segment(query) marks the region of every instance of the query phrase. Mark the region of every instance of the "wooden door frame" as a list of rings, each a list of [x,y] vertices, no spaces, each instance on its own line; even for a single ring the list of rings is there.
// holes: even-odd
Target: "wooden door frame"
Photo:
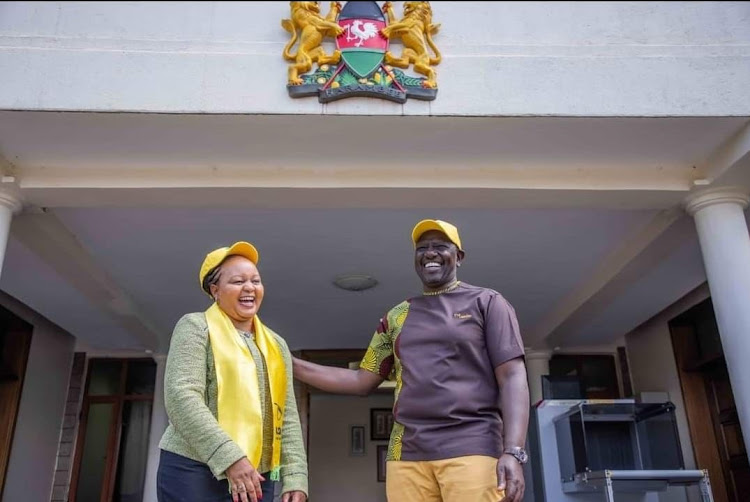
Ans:
[[[87,426],[89,407],[92,404],[113,403],[113,418],[110,422],[110,428],[108,433],[106,462],[102,484],[100,502],[106,502],[112,499],[116,482],[115,475],[117,471],[120,449],[122,426],[122,411],[126,401],[149,401],[153,404],[154,394],[126,394],[128,371],[131,362],[144,361],[154,362],[153,358],[102,358],[94,357],[86,360],[86,380],[83,389],[84,394],[81,408],[80,419],[76,441],[76,451],[68,498],[68,502],[76,502],[77,489]],[[89,396],[88,392],[91,374],[90,367],[91,362],[100,360],[121,363],[119,384],[117,394],[102,396]]]
[[[720,454],[720,459],[724,473],[730,477],[731,482],[727,483],[729,493],[738,501],[742,493],[738,493],[738,487],[734,477],[734,470],[747,468],[747,453],[743,462],[740,455],[734,458],[729,450],[722,426],[728,421],[736,423],[741,431],[741,427],[735,401],[734,402],[734,409],[721,412],[720,407],[720,399],[715,383],[720,382],[725,382],[729,385],[732,398],[734,397],[731,388],[731,381],[725,359],[721,358],[710,365],[702,372],[707,397],[709,398],[709,406],[711,418],[714,428],[714,432]],[[741,436],[738,441],[742,442]]]
[[[697,348],[694,342],[694,331],[692,326],[678,324],[670,322],[669,326],[677,369],[680,382],[696,465],[700,468],[708,470],[715,502],[729,502],[729,496],[717,439],[710,410],[707,408],[708,398],[706,387],[702,373],[694,371],[689,371],[693,362],[697,360]]]
[[[78,434],[76,441],[76,452],[73,466],[68,499],[71,502],[75,502],[76,500],[79,475],[82,460],[84,441],[90,408],[91,404],[113,404],[113,413],[112,418],[115,418],[115,414],[118,410],[118,403],[116,397],[106,396],[108,397],[94,397],[90,398],[84,397],[81,410]],[[103,486],[108,485],[111,474],[110,468],[112,454],[111,454],[115,429],[116,420],[110,420],[107,443],[107,453],[103,478]]]
[[[0,382],[2,384],[8,383],[8,398],[10,405],[0,415],[0,436],[5,446],[0,447],[0,499],[2,500],[6,476],[12,450],[12,444],[16,426],[25,376],[33,333],[33,326],[7,309],[0,307],[0,315],[7,320],[7,327],[3,335],[3,340],[11,340],[10,336],[6,337],[6,333],[11,333],[13,338],[10,343],[15,344],[16,354],[12,363],[15,367],[14,373],[16,374],[14,379]]]

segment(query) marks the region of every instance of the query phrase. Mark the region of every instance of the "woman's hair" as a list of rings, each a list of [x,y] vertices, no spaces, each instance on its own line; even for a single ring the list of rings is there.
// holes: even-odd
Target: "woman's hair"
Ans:
[[[210,286],[214,284],[218,283],[220,277],[221,267],[221,263],[209,271],[206,275],[203,280],[202,284],[202,288],[207,294],[211,295]]]

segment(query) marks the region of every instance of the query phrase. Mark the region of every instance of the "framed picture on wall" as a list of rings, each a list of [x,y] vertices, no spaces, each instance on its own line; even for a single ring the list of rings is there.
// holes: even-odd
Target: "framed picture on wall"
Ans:
[[[365,427],[364,425],[351,425],[349,433],[349,456],[363,456],[366,454]]]
[[[386,462],[388,447],[387,445],[378,445],[376,459],[377,457],[377,482],[386,482]]]
[[[390,438],[391,430],[393,426],[393,417],[392,410],[387,408],[371,408],[371,440],[389,440]]]

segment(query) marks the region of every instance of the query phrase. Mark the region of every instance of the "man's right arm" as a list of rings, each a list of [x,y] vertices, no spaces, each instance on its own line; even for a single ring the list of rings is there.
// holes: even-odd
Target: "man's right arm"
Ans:
[[[366,396],[378,387],[385,380],[381,376],[361,368],[356,370],[321,365],[293,357],[293,363],[294,377],[307,384],[322,390],[333,393]]]

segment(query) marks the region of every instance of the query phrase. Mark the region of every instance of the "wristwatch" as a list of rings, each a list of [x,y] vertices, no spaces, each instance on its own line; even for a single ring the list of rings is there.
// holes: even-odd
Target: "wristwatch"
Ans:
[[[527,453],[525,449],[521,447],[510,447],[504,449],[503,452],[504,454],[508,454],[512,456],[521,464],[526,464],[529,458]]]

